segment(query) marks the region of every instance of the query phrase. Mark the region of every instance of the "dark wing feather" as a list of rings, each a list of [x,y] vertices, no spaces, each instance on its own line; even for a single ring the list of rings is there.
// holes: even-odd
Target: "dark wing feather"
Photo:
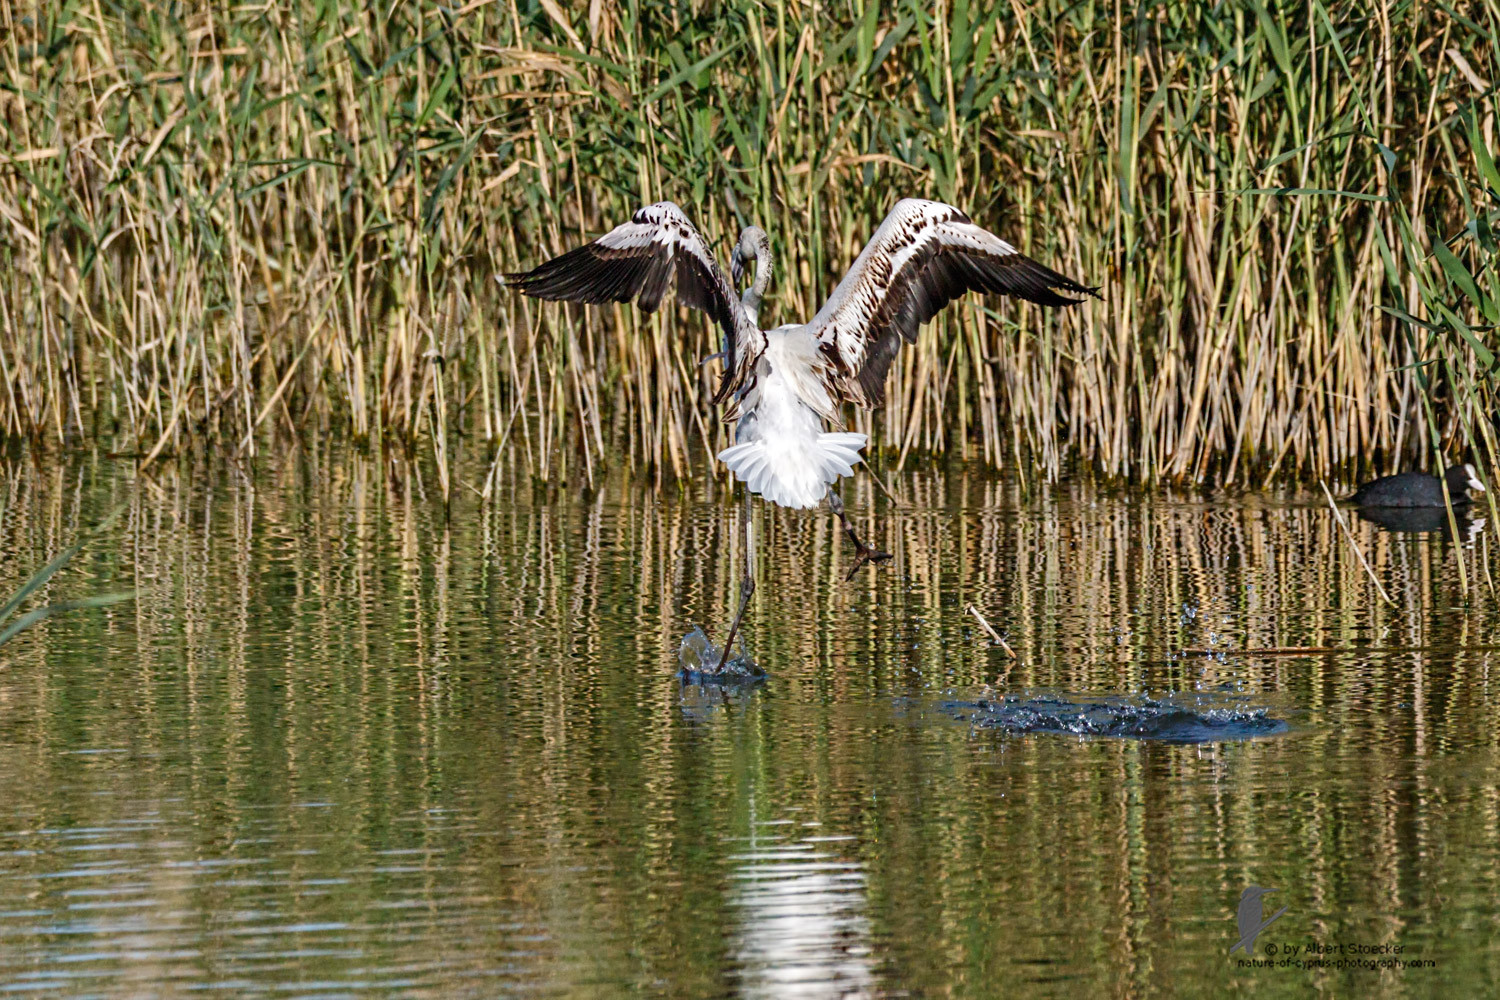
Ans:
[[[629,221],[591,243],[576,248],[546,262],[529,272],[504,274],[504,283],[532,297],[592,304],[634,301],[644,312],[655,312],[674,284],[681,303],[708,314],[723,330],[727,359],[736,359],[742,311],[737,296],[698,232],[674,203],[662,202],[640,209]],[[713,401],[720,402],[736,382],[736,366],[726,361],[724,378]]]
[[[1046,306],[1072,306],[1097,292],[1017,252],[1012,246],[972,223],[961,211],[943,203],[906,199],[893,209],[810,326],[822,345],[839,360],[845,374],[844,393],[862,405],[872,406],[882,402],[884,380],[903,341],[915,342],[919,329],[954,299],[970,291],[1012,295]]]

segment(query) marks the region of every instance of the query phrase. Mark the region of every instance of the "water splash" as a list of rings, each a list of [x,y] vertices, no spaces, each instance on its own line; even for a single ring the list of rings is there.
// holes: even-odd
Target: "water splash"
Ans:
[[[756,664],[741,645],[739,654],[732,654],[720,669],[719,664],[723,651],[711,641],[701,627],[696,626],[683,638],[678,654],[680,667],[677,676],[684,684],[729,686],[758,684],[766,678],[766,672]]]
[[[942,711],[977,728],[993,729],[1016,734],[1051,733],[1188,743],[1241,741],[1284,734],[1291,729],[1286,721],[1270,717],[1268,707],[1248,705],[1243,699],[1205,694],[1170,694],[1157,699],[1147,695],[1094,697],[1046,693],[1028,696],[1006,695],[996,700],[950,701],[940,705]]]

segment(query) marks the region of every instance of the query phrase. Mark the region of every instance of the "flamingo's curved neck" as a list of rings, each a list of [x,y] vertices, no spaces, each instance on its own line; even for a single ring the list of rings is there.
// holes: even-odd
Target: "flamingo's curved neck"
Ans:
[[[755,251],[756,271],[754,281],[742,294],[742,305],[750,320],[759,326],[758,313],[764,295],[770,283],[773,261],[769,238],[765,232],[757,227],[748,227],[741,236],[742,246],[748,237],[751,241]]]

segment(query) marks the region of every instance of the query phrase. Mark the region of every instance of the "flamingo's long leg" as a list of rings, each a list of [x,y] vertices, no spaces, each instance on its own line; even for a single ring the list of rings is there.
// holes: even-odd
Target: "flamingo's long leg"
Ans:
[[[836,491],[830,486],[827,497],[830,508],[839,518],[844,531],[856,549],[856,558],[854,563],[846,577],[847,582],[867,563],[877,563],[886,561],[892,558],[891,554],[868,545],[859,538],[846,514],[842,500]]]
[[[750,492],[742,487],[744,495],[743,518],[745,537],[745,555],[744,574],[742,578],[740,603],[724,644],[720,660],[716,669],[721,670],[725,667],[749,601],[754,592],[755,586],[753,573],[754,555],[753,516],[751,496]]]

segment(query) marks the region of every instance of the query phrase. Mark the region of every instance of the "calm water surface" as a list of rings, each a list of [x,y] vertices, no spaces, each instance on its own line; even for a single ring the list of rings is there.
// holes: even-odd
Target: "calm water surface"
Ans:
[[[761,513],[760,591],[748,617],[750,649],[773,676],[748,695],[684,689],[674,679],[677,643],[695,624],[724,629],[741,554],[730,507],[709,482],[655,492],[619,477],[593,490],[504,481],[488,504],[467,487],[486,470],[462,470],[449,515],[420,470],[363,459],[300,454],[247,465],[153,470],[99,460],[0,467],[0,588],[6,592],[121,502],[125,515],[47,588],[47,601],[137,587],[136,602],[53,618],[0,649],[0,992],[26,995],[790,996],[1373,995],[1488,994],[1500,972],[1500,672],[1492,675],[1500,634],[1486,531],[1460,547],[1438,534],[1396,534],[1357,519],[1350,527],[1393,603],[1383,604],[1318,493],[1188,497],[1021,483],[959,464],[890,475],[906,504],[863,521],[895,560],[844,584],[849,557],[828,514]],[[1203,745],[1004,732],[971,725],[943,706],[1012,694],[1137,695],[1141,692],[1241,697],[1291,724],[1280,737]],[[1268,945],[1387,946],[1426,969],[1240,968],[1231,956],[1238,896],[1250,884],[1274,888],[1255,959]],[[1017,661],[984,637],[968,604],[1006,635]],[[858,486],[845,497],[866,519],[876,498]]]

